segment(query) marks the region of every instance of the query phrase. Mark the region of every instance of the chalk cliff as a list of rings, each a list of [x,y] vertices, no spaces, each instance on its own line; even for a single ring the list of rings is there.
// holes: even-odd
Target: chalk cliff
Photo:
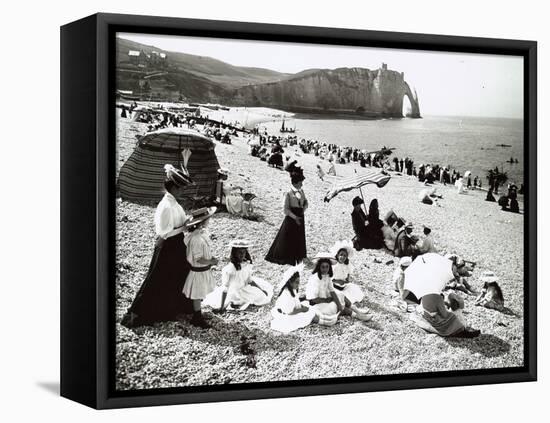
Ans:
[[[375,117],[403,117],[403,97],[408,96],[411,106],[411,112],[408,117],[421,118],[417,95],[412,92],[402,73],[388,69],[384,64],[380,69],[372,70],[361,68],[340,68],[332,70],[313,70],[300,73],[281,81],[257,84],[251,84],[234,90],[226,100],[233,105],[276,107],[292,111],[297,111],[325,113],[355,113]]]

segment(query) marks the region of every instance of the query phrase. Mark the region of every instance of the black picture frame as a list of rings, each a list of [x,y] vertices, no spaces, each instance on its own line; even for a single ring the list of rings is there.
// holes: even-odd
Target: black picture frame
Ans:
[[[526,41],[280,25],[111,14],[96,14],[61,27],[61,395],[94,408],[111,408],[345,393],[533,381],[537,378],[537,330],[536,309],[537,287],[537,167],[537,44],[533,41]],[[120,392],[114,391],[114,233],[115,182],[114,171],[115,129],[113,120],[115,103],[114,72],[115,36],[116,32],[131,32],[296,42],[523,56],[524,60],[524,143],[526,200],[524,227],[525,268],[524,299],[524,366],[516,368],[361,377],[266,383]]]

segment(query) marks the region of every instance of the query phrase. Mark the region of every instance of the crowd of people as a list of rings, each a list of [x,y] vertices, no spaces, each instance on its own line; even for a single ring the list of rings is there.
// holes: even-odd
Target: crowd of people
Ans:
[[[230,262],[221,270],[221,284],[216,283],[212,269],[220,262],[212,255],[211,240],[205,233],[210,217],[216,212],[216,206],[185,211],[176,199],[192,181],[185,169],[166,165],[165,194],[157,208],[154,220],[157,239],[148,272],[136,296],[121,323],[130,328],[162,321],[179,319],[184,315],[192,313],[191,324],[203,329],[212,327],[202,312],[204,306],[210,307],[218,314],[228,310],[239,312],[251,306],[264,307],[271,305],[273,300],[271,328],[279,332],[288,333],[312,324],[332,326],[343,316],[367,322],[374,318],[368,311],[357,306],[366,297],[360,284],[354,282],[353,261],[354,252],[364,249],[384,249],[399,259],[388,290],[397,297],[398,305],[404,310],[415,314],[415,322],[423,329],[444,336],[475,337],[481,333],[468,325],[461,314],[465,302],[455,290],[470,295],[476,294],[467,280],[476,266],[454,255],[446,256],[452,269],[452,277],[443,290],[419,297],[404,288],[407,268],[424,255],[439,254],[431,228],[423,225],[423,237],[414,235],[414,225],[391,210],[381,219],[377,198],[371,200],[367,212],[362,196],[352,199],[351,223],[355,236],[349,241],[342,240],[313,255],[307,253],[305,221],[308,207],[308,200],[302,184],[305,178],[303,169],[283,154],[287,145],[298,145],[303,153],[311,153],[327,159],[329,163],[370,160],[370,165],[387,166],[388,162],[383,154],[366,155],[356,149],[303,140],[299,141],[296,136],[274,137],[260,135],[258,144],[249,142],[250,154],[262,158],[261,151],[270,145],[271,151],[264,157],[268,164],[289,172],[290,185],[284,196],[281,226],[265,256],[266,261],[282,266],[280,279],[277,284],[256,277],[249,249],[254,245],[247,239],[234,239],[230,244]],[[229,171],[220,168],[216,193],[217,201],[231,213],[245,216],[252,211],[251,200],[244,197],[242,187],[227,182]],[[420,165],[417,174],[419,180],[429,184],[437,180],[443,183],[452,183],[457,174],[443,167]],[[394,158],[394,170],[414,175],[416,169],[411,159],[398,160]],[[313,269],[305,281],[305,295],[299,295],[305,264],[312,264]],[[476,302],[481,305],[493,304],[482,293]],[[217,129],[207,122],[202,129],[203,133]],[[516,188],[508,198],[517,202]]]

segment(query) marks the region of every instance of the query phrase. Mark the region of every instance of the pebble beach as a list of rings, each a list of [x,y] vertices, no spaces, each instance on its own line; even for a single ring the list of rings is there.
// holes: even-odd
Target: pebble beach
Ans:
[[[129,330],[119,323],[139,288],[147,271],[155,243],[153,219],[155,205],[136,204],[116,198],[116,389],[126,390],[360,376],[514,367],[523,365],[524,215],[501,211],[497,204],[483,201],[485,192],[473,191],[458,196],[454,187],[435,184],[443,197],[433,205],[419,203],[418,193],[426,187],[415,178],[390,172],[393,177],[385,187],[365,186],[362,190],[367,205],[374,198],[378,199],[381,217],[391,209],[415,225],[415,232],[420,236],[423,224],[430,226],[438,251],[454,253],[478,264],[468,282],[477,290],[481,289],[479,278],[483,271],[493,271],[499,277],[505,300],[506,313],[474,306],[475,297],[462,295],[466,303],[464,315],[469,324],[483,332],[477,339],[452,339],[426,333],[410,320],[408,313],[399,310],[392,294],[392,275],[398,260],[386,250],[361,250],[350,259],[354,267],[353,281],[361,286],[366,295],[359,306],[368,309],[373,316],[372,322],[363,322],[342,316],[334,327],[312,325],[285,336],[270,329],[272,303],[263,307],[215,315],[206,307],[204,311],[213,327],[207,330],[197,329],[185,319]],[[209,226],[213,255],[220,260],[214,275],[220,284],[220,270],[229,260],[229,242],[236,238],[246,238],[254,243],[250,250],[256,275],[277,286],[285,267],[266,262],[264,258],[283,220],[282,200],[290,185],[289,175],[249,155],[243,136],[233,137],[232,144],[216,143],[215,150],[220,166],[230,170],[230,181],[255,194],[254,204],[258,220],[247,220],[221,211],[212,217]],[[316,173],[317,163],[327,169],[328,163],[310,154],[304,154],[295,146],[285,148],[284,155],[297,160],[305,175],[304,187],[309,203],[305,218],[308,257],[327,250],[338,240],[351,239],[354,234],[351,224],[352,198],[359,194],[358,190],[341,193],[328,203],[322,200],[335,179],[321,180]],[[117,172],[133,151],[137,134],[145,134],[147,125],[117,117]],[[361,171],[359,163],[336,164],[337,175],[344,177]],[[302,278],[301,293],[312,268],[309,264]]]

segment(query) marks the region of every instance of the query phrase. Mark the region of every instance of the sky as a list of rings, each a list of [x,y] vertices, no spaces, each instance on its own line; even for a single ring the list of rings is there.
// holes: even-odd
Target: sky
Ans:
[[[421,115],[485,116],[515,118],[523,118],[523,58],[518,56],[507,56],[374,48],[240,40],[160,35],[119,33],[119,37],[135,41],[164,50],[211,57],[237,66],[260,67],[286,73],[293,73],[312,68],[334,69],[341,67],[360,67],[377,70],[383,62],[388,65],[388,69],[404,72],[406,81],[418,93]]]

